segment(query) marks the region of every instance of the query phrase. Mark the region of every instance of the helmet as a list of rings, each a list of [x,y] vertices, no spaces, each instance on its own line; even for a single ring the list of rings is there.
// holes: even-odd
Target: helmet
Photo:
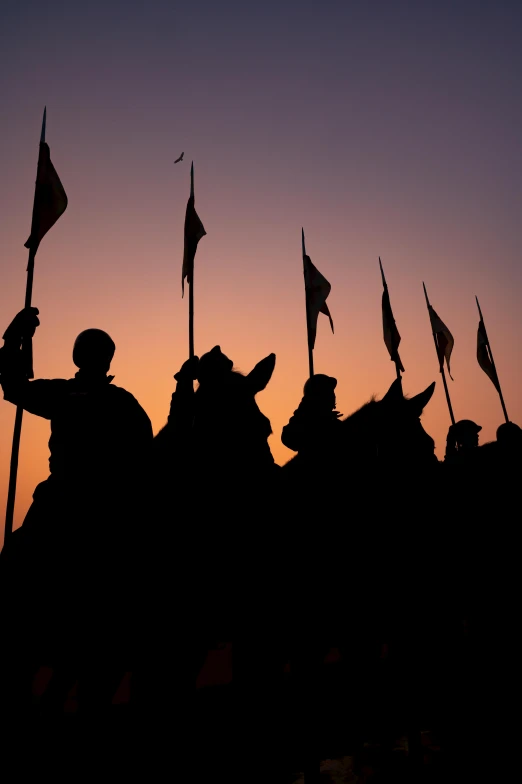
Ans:
[[[89,329],[80,333],[76,338],[73,349],[73,362],[78,368],[93,369],[103,368],[107,371],[110,366],[116,348],[114,343],[110,336],[104,331],[97,329]]]
[[[463,436],[476,435],[481,431],[482,427],[471,420],[464,419],[459,421],[453,426],[453,430],[456,436]]]
[[[452,426],[448,432],[448,440],[453,440],[456,445],[460,448],[473,448],[478,446],[478,434],[482,428],[482,427],[471,420],[460,420]]]
[[[522,442],[522,430],[519,426],[512,422],[508,422],[500,425],[496,432],[496,438],[498,442],[506,445],[519,444]]]
[[[337,379],[323,374],[315,374],[308,379],[304,386],[304,390],[303,391],[305,395],[311,395],[315,396],[327,393],[331,393],[335,390],[337,383]]]

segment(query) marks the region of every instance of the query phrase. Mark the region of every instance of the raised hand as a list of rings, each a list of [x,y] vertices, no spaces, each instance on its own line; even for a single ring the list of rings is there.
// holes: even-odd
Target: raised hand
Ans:
[[[4,333],[3,338],[6,342],[15,342],[19,343],[24,339],[33,338],[37,327],[40,323],[38,318],[39,310],[35,307],[29,307],[20,311],[15,317]]]
[[[199,356],[195,356],[185,361],[180,369],[174,376],[177,381],[184,380],[194,380],[197,378],[199,363]]]

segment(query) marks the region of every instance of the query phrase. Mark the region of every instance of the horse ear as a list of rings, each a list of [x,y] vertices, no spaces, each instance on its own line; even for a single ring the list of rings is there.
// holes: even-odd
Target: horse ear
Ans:
[[[272,353],[260,361],[256,365],[246,377],[255,395],[261,390],[265,389],[271,378],[274,370],[276,359],[276,355]]]
[[[430,400],[434,392],[435,386],[435,382],[432,382],[424,391],[415,396],[411,398],[407,401],[410,408],[415,414],[416,416],[420,416],[422,414],[423,410]]]
[[[386,404],[399,402],[404,399],[402,387],[402,379],[397,377],[391,385],[385,396],[383,397],[381,402],[386,403]]]

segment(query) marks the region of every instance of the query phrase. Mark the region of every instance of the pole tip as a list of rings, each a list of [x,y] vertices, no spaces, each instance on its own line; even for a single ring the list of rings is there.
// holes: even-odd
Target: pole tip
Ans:
[[[379,266],[381,274],[382,282],[384,287],[387,288],[384,272],[380,256],[378,258],[379,262]]]
[[[46,105],[44,108],[42,123],[41,135],[40,142],[45,142],[46,126]]]

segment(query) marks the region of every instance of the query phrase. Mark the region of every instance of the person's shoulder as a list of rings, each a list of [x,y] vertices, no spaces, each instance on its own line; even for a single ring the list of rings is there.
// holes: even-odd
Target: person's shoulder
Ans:
[[[107,387],[111,395],[118,395],[124,397],[131,398],[135,400],[134,396],[128,390],[113,383],[109,383]]]
[[[131,405],[140,406],[138,407],[142,408],[135,396],[130,392],[124,388],[111,383],[108,386],[109,394],[116,398],[119,398],[121,402],[125,402]]]
[[[145,417],[149,418],[146,412],[134,395],[124,388],[111,383],[108,388],[110,390],[109,394],[111,394],[115,400],[117,400],[119,405],[126,406],[129,410],[132,409],[141,411]]]

